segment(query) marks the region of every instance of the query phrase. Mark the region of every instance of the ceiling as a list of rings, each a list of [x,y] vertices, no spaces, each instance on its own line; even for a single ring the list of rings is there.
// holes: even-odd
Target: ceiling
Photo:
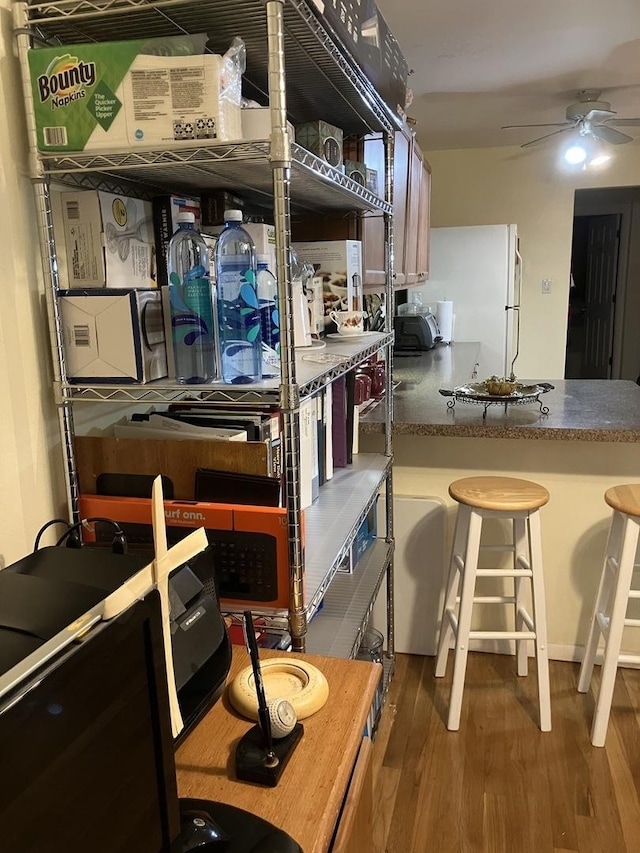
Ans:
[[[412,73],[408,80],[415,97],[407,113],[417,120],[416,132],[422,147],[428,150],[482,147],[521,144],[542,135],[546,130],[501,130],[502,125],[564,121],[566,105],[575,102],[578,89],[602,89],[602,97],[620,117],[640,117],[640,0],[377,0],[377,4],[401,46]],[[640,139],[640,127],[622,129]]]

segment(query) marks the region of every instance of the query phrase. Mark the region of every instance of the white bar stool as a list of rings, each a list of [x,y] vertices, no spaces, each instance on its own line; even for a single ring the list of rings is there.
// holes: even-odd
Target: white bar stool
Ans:
[[[601,683],[591,730],[591,741],[594,746],[604,747],[607,731],[618,663],[640,664],[640,654],[620,654],[624,626],[640,627],[640,620],[626,617],[629,599],[640,599],[640,590],[631,588],[635,569],[640,525],[640,484],[614,486],[605,492],[604,499],[613,511],[601,578],[579,677],[578,692],[588,693],[600,636],[604,637],[604,660],[601,673]]]
[[[460,479],[449,485],[449,495],[459,503],[443,612],[435,673],[438,678],[445,675],[451,639],[455,637],[454,671],[447,728],[456,731],[459,727],[469,641],[475,639],[513,639],[517,643],[517,675],[528,675],[527,641],[534,640],[536,650],[541,731],[551,731],[550,696],[546,628],[546,614],[539,509],[549,501],[549,492],[535,482],[507,477],[483,476]],[[516,631],[470,631],[473,603],[514,605]],[[482,521],[489,518],[512,520],[513,546],[481,546]],[[475,596],[476,577],[499,577],[514,578],[514,595]],[[477,569],[480,550],[509,551],[513,552],[513,568]],[[531,582],[533,619],[524,607],[525,579]],[[456,604],[460,604],[457,617]]]

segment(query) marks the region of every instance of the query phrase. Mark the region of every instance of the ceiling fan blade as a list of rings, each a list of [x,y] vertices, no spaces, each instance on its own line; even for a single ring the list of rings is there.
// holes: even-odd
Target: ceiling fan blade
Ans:
[[[615,111],[610,110],[592,109],[584,116],[584,121],[597,122],[601,122],[606,120],[611,119],[616,115]]]
[[[607,125],[603,124],[604,125],[592,125],[591,132],[595,137],[611,144],[623,144],[633,141],[633,137],[619,131]]]
[[[569,130],[573,130],[573,124],[558,130],[533,140],[523,144],[524,145],[519,146],[523,148],[531,147],[547,139],[556,135],[564,133]]]
[[[536,128],[537,127],[568,127],[573,126],[573,123],[565,122],[556,122],[558,123],[540,124],[534,124],[516,125],[502,126],[501,130],[502,129]]]
[[[636,126],[640,126],[640,118],[613,118],[605,121],[608,126],[627,126],[631,127]]]

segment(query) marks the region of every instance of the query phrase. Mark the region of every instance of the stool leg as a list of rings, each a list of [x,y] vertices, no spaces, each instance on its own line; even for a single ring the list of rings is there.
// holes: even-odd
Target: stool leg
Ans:
[[[588,692],[592,676],[599,640],[602,632],[597,617],[598,613],[604,613],[610,610],[609,604],[616,576],[616,573],[609,561],[611,557],[618,560],[620,553],[621,539],[624,526],[624,516],[614,510],[612,515],[599,586],[592,615],[588,637],[580,670],[578,685],[578,692],[584,693]]]
[[[436,678],[445,676],[450,644],[454,634],[453,628],[448,615],[455,607],[459,584],[459,570],[455,559],[456,555],[460,555],[468,534],[470,507],[459,505],[456,516],[454,535],[442,615],[438,648],[435,671]]]
[[[456,646],[453,677],[447,728],[454,731],[459,729],[461,706],[468,651],[469,638],[480,543],[482,516],[478,513],[472,510],[469,519],[468,533],[462,575],[458,629],[456,633]]]
[[[528,541],[526,533],[526,523],[524,519],[516,518],[513,521],[514,555],[514,569],[518,569],[518,554],[523,554],[530,565],[530,557]],[[515,576],[514,581],[515,615],[515,627],[517,631],[525,631],[527,627],[520,613],[524,603],[523,599],[524,595],[526,578]],[[519,676],[526,676],[528,672],[528,640],[516,640],[517,672]]]
[[[546,620],[546,607],[544,587],[544,577],[542,556],[540,518],[538,510],[529,514],[528,522],[529,530],[529,546],[531,558],[533,608],[534,612],[536,659],[537,665],[540,713],[540,727],[542,731],[551,731],[550,691]]]
[[[591,741],[594,746],[604,746],[605,742],[621,643],[638,542],[638,522],[626,516],[614,597],[605,649],[604,662],[602,668],[601,685],[591,732]]]

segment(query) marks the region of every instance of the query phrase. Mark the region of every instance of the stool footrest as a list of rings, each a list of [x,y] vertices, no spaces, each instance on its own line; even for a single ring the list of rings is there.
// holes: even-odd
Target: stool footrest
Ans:
[[[627,627],[636,627],[634,628],[640,627],[640,619],[626,618],[625,618],[624,622],[624,626]]]
[[[457,637],[458,625],[458,620],[456,615],[453,609],[448,609],[444,612],[449,621],[454,632]]]
[[[485,596],[474,596],[473,601],[474,603],[489,604],[515,604],[516,601],[514,596],[487,595]]]
[[[636,590],[632,589],[631,591],[630,589],[629,596],[627,596],[631,599],[640,599],[640,590]]]
[[[478,569],[476,573],[476,577],[508,577],[521,578],[532,577],[532,569],[515,569],[511,568],[501,569],[494,569],[488,568],[486,569]]]
[[[469,639],[479,639],[483,640],[488,639],[501,639],[524,640],[536,640],[536,633],[533,631],[469,631]]]

